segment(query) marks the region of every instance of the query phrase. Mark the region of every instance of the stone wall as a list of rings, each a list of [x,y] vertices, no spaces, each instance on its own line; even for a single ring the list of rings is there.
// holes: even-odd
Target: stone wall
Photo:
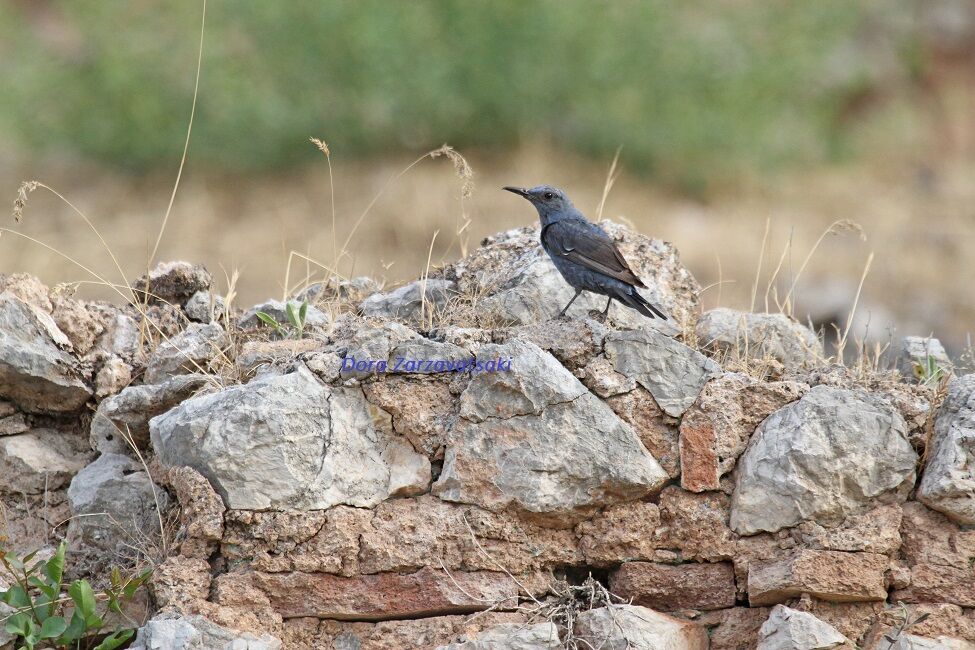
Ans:
[[[591,314],[603,301],[580,297],[565,319],[552,319],[572,293],[537,246],[537,229],[519,229],[490,238],[469,257],[409,285],[383,294],[366,278],[311,287],[303,339],[287,338],[286,306],[273,301],[241,313],[225,308],[204,269],[183,263],[164,264],[132,285],[147,307],[83,303],[25,276],[0,276],[0,480],[4,533],[15,548],[50,542],[49,529],[78,514],[55,535],[67,535],[90,572],[110,563],[153,559],[152,604],[158,613],[133,647],[227,647],[237,638],[252,648],[561,648],[581,639],[595,647],[700,648],[975,647],[975,375],[917,384],[905,356],[906,372],[858,372],[827,362],[815,334],[783,315],[744,314],[725,309],[699,314],[698,287],[671,246],[607,224],[670,321],[651,321],[616,305],[605,322]],[[448,367],[510,360],[510,370],[462,373]],[[279,318],[281,332],[261,327],[258,310]],[[385,371],[348,365],[347,358],[386,363]],[[408,366],[397,359],[444,362]]]

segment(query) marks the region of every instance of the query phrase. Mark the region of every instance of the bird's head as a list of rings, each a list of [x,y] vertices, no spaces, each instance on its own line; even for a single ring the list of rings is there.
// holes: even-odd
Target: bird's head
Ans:
[[[548,185],[542,185],[529,189],[507,186],[503,189],[521,196],[533,204],[537,211],[543,225],[557,221],[563,218],[575,215],[577,211],[572,203],[562,190]]]

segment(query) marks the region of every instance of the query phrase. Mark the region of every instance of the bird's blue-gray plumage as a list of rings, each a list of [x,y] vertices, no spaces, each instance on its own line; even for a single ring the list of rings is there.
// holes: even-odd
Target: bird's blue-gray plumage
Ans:
[[[636,288],[646,286],[628,265],[614,242],[600,226],[591,222],[578,210],[561,190],[545,185],[529,189],[507,187],[503,188],[529,200],[537,209],[542,227],[541,244],[562,276],[577,292],[559,315],[564,313],[583,290],[609,296],[604,315],[614,299],[648,317],[667,319],[663,313],[639,294]]]

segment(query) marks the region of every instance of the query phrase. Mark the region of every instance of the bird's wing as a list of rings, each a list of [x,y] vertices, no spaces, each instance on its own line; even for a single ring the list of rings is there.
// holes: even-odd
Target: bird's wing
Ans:
[[[639,287],[646,287],[629,266],[612,239],[594,224],[566,220],[553,223],[547,226],[542,233],[543,243],[554,253],[595,271]]]

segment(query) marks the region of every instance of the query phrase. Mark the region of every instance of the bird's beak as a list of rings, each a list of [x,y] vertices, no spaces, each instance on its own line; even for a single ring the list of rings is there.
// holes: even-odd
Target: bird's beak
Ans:
[[[510,186],[506,186],[502,189],[517,194],[527,199],[532,197],[526,189]]]

